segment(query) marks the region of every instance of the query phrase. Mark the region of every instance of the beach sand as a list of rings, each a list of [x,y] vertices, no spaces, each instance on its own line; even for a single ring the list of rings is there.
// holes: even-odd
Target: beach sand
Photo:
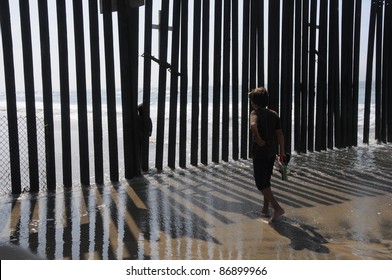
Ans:
[[[282,181],[279,172],[275,169],[272,182],[274,193],[287,213],[278,221],[271,224],[268,219],[261,216],[262,197],[254,185],[251,161],[247,160],[184,169],[168,170],[158,173],[153,171],[141,177],[115,185],[109,183],[104,186],[78,187],[53,193],[25,194],[15,198],[7,196],[0,198],[0,243],[14,245],[32,252],[45,259],[189,259],[264,259],[268,260],[347,259],[392,259],[392,161],[390,157],[392,146],[374,145],[367,147],[354,148],[292,156],[289,168],[289,181]]]

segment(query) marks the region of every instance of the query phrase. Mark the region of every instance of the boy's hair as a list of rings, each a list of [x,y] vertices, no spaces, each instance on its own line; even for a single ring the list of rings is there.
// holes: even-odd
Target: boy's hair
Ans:
[[[143,103],[140,103],[138,106],[138,112],[141,117],[143,114]]]
[[[252,90],[249,95],[252,102],[258,106],[265,108],[268,106],[269,100],[269,96],[267,91],[264,87],[260,87]]]

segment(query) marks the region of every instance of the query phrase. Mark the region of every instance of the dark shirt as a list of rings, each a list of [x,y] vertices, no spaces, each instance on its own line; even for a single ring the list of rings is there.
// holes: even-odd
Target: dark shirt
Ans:
[[[142,115],[139,115],[139,127],[140,137],[142,137],[144,132],[145,127],[144,124],[144,120]],[[148,121],[148,128],[147,126],[148,136],[150,136],[152,135],[152,122],[151,118],[148,118],[147,123]]]
[[[268,158],[275,157],[277,152],[278,142],[276,134],[276,130],[281,129],[281,124],[279,115],[275,111],[268,109],[264,108],[260,108],[255,111],[257,115],[257,128],[259,133],[261,137],[266,143],[265,145],[261,146],[254,142],[253,143],[253,158]]]

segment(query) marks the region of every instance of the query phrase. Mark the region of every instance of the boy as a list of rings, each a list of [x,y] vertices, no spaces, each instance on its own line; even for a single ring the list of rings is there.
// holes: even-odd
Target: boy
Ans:
[[[250,115],[250,128],[254,136],[253,149],[253,164],[256,187],[260,190],[264,198],[264,204],[262,210],[262,214],[265,216],[269,216],[269,204],[271,204],[274,211],[271,218],[271,222],[273,222],[285,213],[284,209],[279,205],[272,192],[271,187],[271,177],[277,150],[279,144],[280,155],[279,159],[283,163],[285,162],[284,137],[281,127],[280,118],[276,112],[267,108],[269,100],[268,92],[265,88],[261,87],[251,91],[250,98],[253,109]]]

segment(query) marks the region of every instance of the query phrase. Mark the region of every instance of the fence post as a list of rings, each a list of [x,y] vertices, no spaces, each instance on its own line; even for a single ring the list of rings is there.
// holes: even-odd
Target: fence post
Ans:
[[[104,182],[103,160],[102,125],[102,121],[101,82],[100,59],[99,36],[98,11],[97,0],[89,0],[89,12],[90,34],[91,63],[91,79],[93,110],[93,123],[94,145],[94,158],[95,180],[96,184],[103,184]]]
[[[250,135],[250,130],[248,124],[248,110],[249,106],[248,95],[248,90],[249,68],[249,23],[249,11],[250,7],[249,2],[251,0],[243,0],[243,36],[242,47],[243,51],[242,56],[242,81],[241,98],[242,102],[241,117],[241,159],[248,159],[248,145],[249,141],[248,135]]]
[[[20,194],[21,192],[20,156],[19,149],[19,143],[16,99],[15,78],[14,58],[13,50],[11,26],[9,4],[8,0],[0,0],[0,22],[2,39],[4,68],[6,92],[8,127],[10,158],[11,180],[13,194]]]
[[[272,109],[279,113],[279,94],[280,96],[279,78],[280,58],[279,60],[280,48],[280,16],[280,0],[270,0],[269,3],[268,28],[269,29],[268,36],[268,84],[269,100],[269,104],[268,108]]]
[[[383,25],[383,0],[376,0],[377,4],[377,11],[376,34],[376,62],[375,67],[376,77],[375,86],[376,84],[375,92],[376,98],[375,119],[376,123],[375,124],[375,133],[377,141],[382,141],[382,137],[381,133],[382,127],[382,116],[381,118],[382,111],[381,106],[382,108],[382,49],[383,31],[382,33]]]
[[[213,87],[213,120],[212,153],[212,160],[215,164],[219,162],[219,151],[220,129],[220,112],[221,72],[221,49],[222,41],[221,37],[222,31],[222,0],[216,0],[215,3],[214,43],[214,60]]]
[[[119,178],[118,164],[117,123],[116,100],[116,93],[114,71],[113,37],[112,22],[112,9],[110,1],[103,1],[103,15],[104,31],[105,53],[106,82],[107,99],[107,103],[109,146],[110,177],[111,182],[118,182]]]
[[[296,0],[295,3],[295,47],[294,70],[294,150],[299,153],[301,149],[301,109],[302,111],[301,102],[301,95],[302,89],[301,78],[302,46],[302,0]]]
[[[337,131],[340,131],[340,109],[339,111],[340,103],[339,98],[340,94],[339,79],[340,75],[339,62],[339,19],[338,0],[331,0],[330,5],[329,28],[329,58],[328,65],[329,63],[328,72],[328,119],[328,148],[332,149],[335,145],[336,146],[340,145],[340,133]]]
[[[308,66],[309,60],[309,41],[308,37],[309,33],[309,0],[303,0],[302,23],[302,68],[301,72],[302,74],[301,100],[301,139],[300,152],[305,153],[307,152],[307,134],[308,130],[307,126],[308,122],[307,123],[308,115],[308,74],[309,70]]]
[[[359,90],[359,75],[360,53],[360,46],[361,24],[362,0],[355,0],[354,23],[354,45],[353,43],[354,48],[353,61],[353,101],[352,114],[353,118],[352,127],[353,130],[351,136],[351,143],[354,147],[358,145],[358,122]]]
[[[230,49],[231,40],[230,36],[231,20],[231,0],[224,0],[224,16],[223,47],[223,61],[222,100],[222,160],[227,162],[229,155],[229,123],[230,115],[229,117],[230,97],[230,59]]]
[[[326,150],[327,148],[326,130],[327,108],[327,38],[328,7],[328,1],[320,1],[320,9],[319,16],[320,20],[319,27],[319,38],[318,61],[317,98],[316,113],[317,111],[316,120],[316,127],[315,150],[317,151]],[[331,114],[333,112],[327,112]]]
[[[143,92],[143,103],[144,117],[145,117],[144,124],[146,128],[146,125],[150,116],[150,111],[151,89],[151,60],[144,58],[144,69]],[[152,43],[152,16],[153,0],[146,0],[145,5],[145,23],[144,46],[144,53],[151,55]],[[144,133],[142,143],[142,170],[146,172],[149,168],[149,142],[148,135]]]
[[[285,151],[290,153],[291,149],[291,141],[290,141],[292,133],[291,134],[292,122],[292,112],[293,74],[293,43],[294,7],[294,3],[291,1],[283,1],[282,28],[282,32],[287,35],[282,37],[282,50],[281,73],[281,112],[282,128],[286,139],[285,144]]]
[[[317,0],[311,0],[310,12],[309,37],[309,64],[308,97],[308,148],[307,148],[310,152],[314,152],[314,115],[315,93],[315,78],[316,56],[316,31],[317,9]]]
[[[208,152],[209,148],[208,141],[208,131],[209,109],[209,58],[210,38],[209,40],[210,32],[210,0],[203,0],[203,6],[202,29],[202,70],[201,93],[202,97],[201,122],[201,163],[207,165],[208,163]]]
[[[32,50],[31,31],[29,2],[20,0],[19,2],[20,8],[20,14],[22,38],[24,73],[26,108],[28,143],[28,154],[30,186],[30,191],[35,192],[39,191],[39,176],[38,159],[37,136],[36,117],[35,94],[34,80],[33,59]]]
[[[178,85],[179,77],[178,73],[179,55],[180,33],[180,0],[175,0],[173,4],[173,26],[172,49],[172,70],[171,74],[170,97],[170,102],[169,125],[169,136],[168,159],[168,166],[171,168],[175,168],[176,149],[177,129],[177,115],[178,93]]]
[[[162,170],[163,166],[164,142],[165,123],[166,89],[167,75],[165,66],[161,64],[159,67],[159,74],[158,97],[157,136],[156,147],[156,160],[155,165],[158,170]],[[169,0],[162,0],[162,8],[159,33],[160,37],[159,44],[159,60],[163,62],[167,62],[168,36]]]
[[[90,184],[89,156],[87,112],[86,82],[85,47],[83,28],[83,14],[82,1],[74,0],[73,3],[74,25],[75,43],[76,74],[77,90],[78,116],[79,142],[80,168],[80,178],[82,185],[86,186]]]
[[[386,123],[387,121],[387,142],[392,143],[392,98],[391,94],[392,86],[392,56],[390,52],[385,50],[390,50],[392,46],[392,42],[390,34],[392,33],[392,27],[391,29],[392,21],[392,0],[386,0],[386,5],[385,20],[384,27],[385,33],[384,37],[386,41],[386,43],[384,47],[384,51],[385,55],[384,64],[386,68],[385,71],[385,78],[384,80],[385,84],[385,88],[386,100],[384,100],[388,109],[386,114],[387,116]]]
[[[179,166],[185,169],[186,165],[186,153],[187,147],[186,143],[187,137],[187,111],[188,77],[188,69],[187,71],[188,63],[188,0],[181,0],[181,63],[180,68],[181,68],[180,91],[180,136],[179,151]]]
[[[198,162],[199,142],[199,116],[200,82],[200,42],[201,37],[200,33],[201,29],[201,1],[195,1],[194,11],[193,34],[193,50],[192,85],[192,98],[191,109],[192,113],[191,124],[191,157],[190,161],[193,166],[197,166]]]
[[[70,101],[69,78],[68,55],[68,36],[66,18],[66,11],[65,0],[57,0],[56,4],[57,10],[57,18],[58,34],[62,34],[58,38],[59,63],[60,81],[61,117],[62,149],[63,185],[67,188],[72,187],[72,160],[71,137],[70,112]]]
[[[52,80],[51,69],[49,32],[48,15],[47,0],[38,0],[39,12],[40,34],[41,45],[42,75],[43,93],[44,111],[45,133],[46,168],[47,188],[50,190],[55,190],[56,186],[55,154],[54,136],[53,117],[53,109],[52,86]]]
[[[239,156],[239,53],[238,46],[239,42],[238,29],[239,28],[238,23],[239,22],[238,15],[238,11],[239,9],[238,0],[233,0],[232,3],[232,50],[232,112],[232,156],[234,160],[238,160]]]

